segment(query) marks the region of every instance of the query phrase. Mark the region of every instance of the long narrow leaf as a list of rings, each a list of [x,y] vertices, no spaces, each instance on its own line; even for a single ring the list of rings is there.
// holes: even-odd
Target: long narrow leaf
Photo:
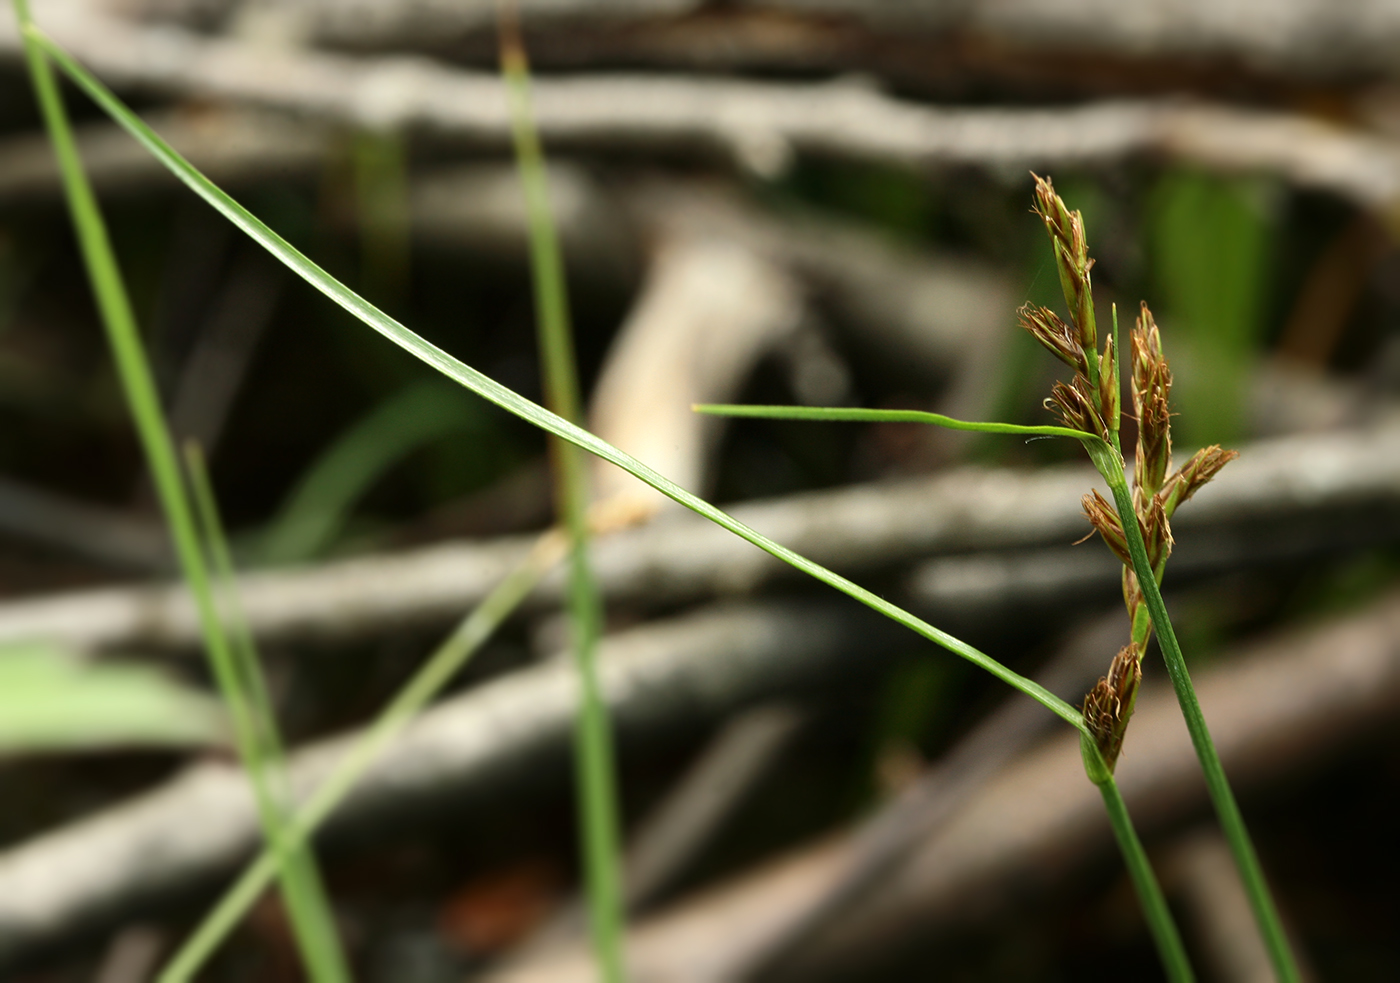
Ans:
[[[928,424],[955,430],[996,434],[1073,438],[1080,440],[1097,439],[1093,434],[1058,426],[1029,426],[1005,423],[965,421],[926,411],[886,409],[809,407],[805,406],[773,405],[697,404],[692,408],[699,413],[717,416],[835,422],[908,422]]]
[[[32,25],[25,30],[86,93],[185,184],[323,294],[411,354],[505,410],[625,470],[663,494],[803,572],[823,582],[978,666],[1044,705],[1074,727],[1083,730],[1081,713],[1034,681],[1021,676],[980,651],[841,576],[771,540],[679,486],[631,456],[507,388],[417,335],[330,276],[191,166],[107,88],[40,29]],[[1095,452],[1086,436],[1070,430]]]

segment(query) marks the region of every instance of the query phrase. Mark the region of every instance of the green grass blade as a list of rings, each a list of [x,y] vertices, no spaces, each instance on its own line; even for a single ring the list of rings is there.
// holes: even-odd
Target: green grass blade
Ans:
[[[159,975],[158,983],[187,983],[277,875],[295,849],[301,848],[402,730],[450,680],[561,559],[565,541],[555,532],[542,537],[534,551],[471,612],[378,716],[323,783],[316,788],[277,842],[267,844]]]
[[[1166,972],[1173,983],[1190,983],[1195,979],[1178,932],[1155,875],[1111,774],[1090,737],[1081,733],[1088,777],[1099,787],[1121,851]],[[1097,435],[1054,426],[1023,426],[1010,424],[970,422],[921,411],[781,406],[697,405],[696,412],[727,416],[816,421],[877,422],[916,422],[975,432],[1075,437],[1081,441],[1097,465],[1114,467],[1122,478],[1121,456]],[[1119,341],[1115,307],[1113,325],[1115,346]]]
[[[1117,785],[1111,775],[1107,775],[1107,780],[1097,783],[1116,838],[1118,842],[1165,972],[1172,983],[1192,983],[1195,977],[1180,936],[1160,886],[1132,822]]]
[[[617,466],[674,500],[782,561],[853,598],[963,658],[1036,700],[1079,730],[1083,728],[1080,712],[1040,685],[1012,671],[971,646],[903,610],[862,587],[771,540],[679,486],[636,459],[585,430],[530,401],[415,334],[334,279],[202,175],[169,146],[106,87],[39,29],[30,25],[25,31],[86,93],[182,181],[306,281],[376,331],[421,360],[510,413]],[[1070,430],[1068,434],[1091,446],[1081,433]]]
[[[237,593],[235,571],[213,489],[197,444],[185,445],[185,460],[195,511],[214,573],[225,626],[230,640],[235,667],[251,705],[261,765],[253,775],[254,791],[264,828],[275,831],[273,842],[282,842],[291,821],[291,805],[285,785],[284,754],[258,651]],[[341,949],[329,899],[308,843],[289,850],[280,880],[292,929],[316,979],[348,981],[351,977]]]
[[[556,507],[570,540],[569,608],[573,650],[581,697],[575,724],[575,770],[590,925],[600,974],[606,983],[620,983],[625,978],[623,942],[625,916],[620,872],[616,767],[610,723],[601,692],[596,663],[597,640],[601,630],[602,604],[589,562],[587,459],[579,448],[558,436],[551,438]],[[500,25],[501,66],[508,94],[517,167],[525,200],[541,359],[547,405],[559,416],[575,424],[583,422],[563,264],[548,195],[548,177],[531,107],[529,69],[513,11],[503,7]]]
[[[234,569],[215,495],[199,446],[191,441],[184,446],[184,458],[194,513],[212,571],[221,620],[241,687],[249,703],[252,720],[263,760],[274,763],[283,751],[275,727],[268,726],[276,717],[253,640],[237,594]]]
[[[58,162],[77,237],[124,392],[134,418],[185,579],[193,595],[213,673],[230,712],[240,753],[256,786],[267,787],[265,762],[254,706],[237,669],[227,634],[223,629],[205,557],[134,316],[98,204],[85,175],[58,87],[47,58],[34,38],[27,3],[15,0],[15,10],[25,33],[26,56],[34,87]],[[338,943],[326,938],[312,940],[299,938],[308,969],[317,983],[342,983],[349,975],[335,970],[340,963]],[[275,841],[279,828],[276,820],[263,813],[266,834]],[[329,925],[330,913],[322,911],[323,920]]]
[[[719,416],[832,422],[908,422],[929,424],[955,430],[994,434],[1071,438],[1081,440],[1095,436],[1085,432],[1058,426],[1028,426],[997,422],[981,422],[965,421],[930,412],[910,410],[853,408],[839,408],[775,405],[696,404],[693,408],[698,413]]]

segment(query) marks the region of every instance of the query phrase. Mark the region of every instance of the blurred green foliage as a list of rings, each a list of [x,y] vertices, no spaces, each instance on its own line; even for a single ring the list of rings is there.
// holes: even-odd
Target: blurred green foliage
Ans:
[[[217,701],[150,667],[114,662],[88,663],[57,645],[37,642],[0,647],[0,753],[90,749],[113,745],[181,746],[218,743],[226,738],[225,717]]]
[[[1172,399],[1179,415],[1173,423],[1177,444],[1183,448],[1239,441],[1246,429],[1244,398],[1261,340],[1273,225],[1270,213],[1270,185],[1262,179],[1221,177],[1190,170],[1173,170],[1162,176],[1151,191],[1143,220],[1155,290],[1161,301],[1161,310],[1153,309],[1163,327],[1164,344],[1176,378]]]
[[[509,452],[487,406],[460,387],[437,378],[413,383],[384,400],[342,432],[306,469],[262,535],[258,558],[267,563],[291,563],[313,558],[325,552],[343,531],[355,507],[384,475],[415,451],[451,439],[467,442],[482,481],[498,472]]]

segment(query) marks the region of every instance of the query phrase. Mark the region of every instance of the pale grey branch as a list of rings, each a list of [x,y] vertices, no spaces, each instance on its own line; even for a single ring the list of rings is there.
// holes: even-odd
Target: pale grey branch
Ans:
[[[733,515],[796,551],[853,576],[941,554],[1068,544],[1087,532],[1079,498],[1097,479],[1089,467],[1071,465],[1029,472],[968,467],[916,479],[848,487],[735,507]],[[239,580],[250,626],[261,638],[345,638],[415,622],[445,624],[479,601],[524,555],[532,539],[516,537],[484,542],[451,542],[420,549],[331,562],[318,567],[248,573]],[[1215,536],[1232,524],[1353,526],[1358,509],[1392,515],[1400,490],[1400,427],[1390,426],[1255,442],[1175,518],[1173,526],[1183,539],[1199,530]],[[599,582],[609,599],[665,603],[750,592],[771,581],[796,577],[789,567],[705,520],[683,514],[597,542],[594,561]],[[147,585],[103,588],[0,603],[0,639],[52,637],[86,648],[196,645],[198,636],[192,609],[182,586]],[[562,581],[557,573],[533,596],[536,605],[557,602]]]
[[[1400,153],[1391,141],[1293,114],[1162,101],[1107,101],[1069,108],[939,108],[890,97],[866,85],[844,80],[820,84],[788,84],[665,75],[618,75],[535,80],[535,117],[543,139],[554,149],[567,145],[718,150],[759,171],[780,170],[792,150],[878,160],[907,167],[976,166],[1014,172],[1030,167],[1104,164],[1134,155],[1159,154],[1217,167],[1270,171],[1303,185],[1324,189],[1379,210],[1400,197]],[[508,142],[509,123],[503,89],[495,76],[408,57],[357,57],[201,35],[175,26],[142,26],[66,0],[45,5],[38,19],[57,39],[112,84],[252,103],[370,128],[419,130],[500,148]],[[20,47],[11,22],[0,30],[0,49],[16,59]]]

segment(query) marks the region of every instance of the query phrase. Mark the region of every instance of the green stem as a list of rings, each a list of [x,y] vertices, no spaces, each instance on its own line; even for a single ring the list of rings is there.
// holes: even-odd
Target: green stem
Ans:
[[[1161,650],[1217,816],[1236,863],[1258,926],[1280,983],[1298,983],[1300,976],[1254,847],[1207,726],[1147,553],[1120,459],[1115,466],[1095,456],[1095,462],[1112,491],[1137,577]]]
[[[1096,782],[1103,799],[1108,816],[1142,907],[1144,915],[1168,978],[1173,983],[1192,983],[1194,976],[1181,939],[1162,891],[1113,777],[1105,774],[1106,780]]]
[[[571,443],[555,436],[549,441],[555,470],[555,501],[570,540],[569,610],[581,697],[575,724],[575,770],[590,921],[595,951],[604,981],[619,983],[625,978],[623,949],[624,915],[619,858],[616,778],[612,736],[596,667],[596,647],[601,625],[601,599],[588,562],[588,494],[585,455]],[[582,416],[563,265],[548,196],[548,178],[530,103],[529,70],[512,10],[501,10],[501,64],[509,96],[516,160],[526,204],[539,339],[547,406],[562,418],[579,425]]]
[[[181,568],[193,596],[213,674],[231,713],[240,754],[250,773],[261,803],[270,785],[255,712],[245,692],[220,618],[198,533],[131,306],[98,204],[86,177],[52,68],[30,30],[32,21],[26,0],[13,0],[24,40],[26,59],[37,98],[60,169],[76,235],[124,391],[166,518]],[[299,945],[312,977],[321,983],[340,983],[349,977],[336,939],[322,934],[332,922],[323,895],[315,895],[297,866],[283,882]],[[275,841],[279,823],[265,810],[260,811],[267,835]],[[306,906],[320,903],[322,910],[305,919]]]

